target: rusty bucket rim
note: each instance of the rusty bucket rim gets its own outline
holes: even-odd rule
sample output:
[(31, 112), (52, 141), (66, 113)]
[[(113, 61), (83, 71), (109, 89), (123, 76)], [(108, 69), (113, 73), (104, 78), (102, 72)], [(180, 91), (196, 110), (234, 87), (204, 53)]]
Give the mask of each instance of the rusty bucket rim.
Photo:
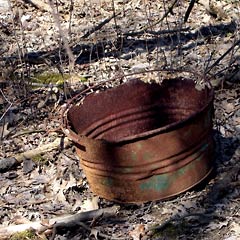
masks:
[[(71, 99), (67, 104), (65, 108), (62, 113), (62, 124), (61, 126), (63, 131), (72, 141), (77, 142), (80, 140), (86, 139), (90, 140), (94, 142), (122, 143), (126, 143), (135, 140), (141, 139), (152, 136), (158, 134), (173, 130), (177, 126), (184, 124), (189, 121), (195, 118), (211, 105), (214, 98), (214, 90), (209, 80), (203, 76), (197, 73), (188, 70), (180, 69), (182, 70), (168, 69), (156, 69), (152, 70), (149, 70), (136, 73), (132, 73), (130, 74), (117, 76), (113, 78), (99, 83), (95, 85), (84, 90)], [(186, 72), (197, 75), (203, 78), (205, 82), (209, 84), (210, 88), (209, 87), (208, 99), (202, 108), (186, 117), (185, 119), (168, 124), (162, 127), (129, 136), (121, 138), (116, 141), (109, 141), (102, 139), (96, 139), (80, 134), (78, 134), (71, 129), (68, 122), (67, 118), (67, 114), (69, 110), (72, 106), (74, 101), (79, 98), (82, 94), (86, 93), (92, 89), (99, 87), (109, 82), (113, 82), (117, 80), (121, 80), (122, 78), (141, 74), (151, 72), (156, 72), (154, 71), (175, 72)], [(180, 80), (190, 80), (193, 82), (195, 81), (187, 77)], [(132, 79), (128, 79), (128, 81), (123, 83), (124, 85)], [(79, 102), (85, 97), (83, 97), (77, 101)], [(91, 92), (88, 96), (96, 92)], [(199, 90), (202, 91), (204, 90)]]

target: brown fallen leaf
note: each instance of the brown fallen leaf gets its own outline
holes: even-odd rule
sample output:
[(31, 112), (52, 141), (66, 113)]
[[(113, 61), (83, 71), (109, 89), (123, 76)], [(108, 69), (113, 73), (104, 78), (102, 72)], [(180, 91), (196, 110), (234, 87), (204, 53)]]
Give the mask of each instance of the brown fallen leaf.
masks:
[(141, 240), (141, 236), (142, 238), (145, 234), (145, 226), (143, 224), (139, 224), (135, 226), (134, 230), (130, 231), (129, 234), (133, 239), (134, 240)]
[(11, 219), (10, 223), (13, 224), (19, 225), (20, 224), (27, 224), (31, 222), (26, 218), (20, 215), (16, 215), (15, 217)]

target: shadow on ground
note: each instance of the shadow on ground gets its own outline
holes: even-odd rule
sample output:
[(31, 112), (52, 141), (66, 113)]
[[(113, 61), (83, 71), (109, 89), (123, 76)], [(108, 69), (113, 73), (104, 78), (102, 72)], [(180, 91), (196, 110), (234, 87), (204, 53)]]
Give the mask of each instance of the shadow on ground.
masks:
[[(237, 180), (237, 177), (240, 172), (240, 166), (235, 164), (233, 157), (239, 145), (239, 139), (235, 138), (226, 138), (221, 135), (219, 131), (214, 131), (214, 137), (216, 144), (214, 171), (208, 179), (195, 188), (196, 191), (201, 191), (205, 188), (208, 189), (207, 193), (197, 202), (201, 206), (199, 210), (194, 209), (184, 216), (180, 216), (177, 214), (170, 219), (163, 227), (156, 228), (154, 235), (160, 237), (155, 237), (152, 239), (192, 239), (193, 235), (195, 239), (208, 239), (209, 231), (205, 232), (203, 229), (211, 228), (211, 224), (218, 224), (227, 220), (225, 214), (219, 214), (219, 206), (225, 209), (230, 209), (229, 203), (238, 197), (234, 191)], [(212, 239), (221, 239), (219, 235)], [(208, 185), (206, 184), (211, 181)]]
[[(180, 50), (189, 50), (194, 48), (199, 45), (205, 44), (205, 40), (211, 41), (211, 38), (216, 36), (223, 37), (230, 33), (235, 33), (237, 29), (237, 24), (233, 21), (229, 23), (222, 23), (215, 25), (203, 26), (193, 31), (188, 28), (184, 29), (182, 32), (172, 31), (168, 31), (150, 32), (154, 37), (146, 39), (140, 39), (141, 35), (137, 32), (126, 33), (115, 39), (108, 39), (108, 35), (100, 41), (94, 43), (85, 39), (80, 39), (78, 43), (73, 44), (71, 47), (72, 52), (77, 55), (76, 64), (85, 64), (97, 61), (104, 57), (112, 57), (123, 58), (126, 60), (133, 58), (139, 54), (145, 52), (151, 53), (155, 49), (158, 47), (164, 47), (164, 51), (173, 50), (179, 46), (183, 46)], [(45, 51), (31, 52), (25, 55), (23, 58), (26, 62), (32, 65), (49, 62), (53, 64), (53, 65), (59, 63), (60, 61), (67, 60), (67, 55), (63, 48), (57, 48), (51, 51)], [(6, 64), (13, 64), (19, 61), (19, 56), (11, 56), (0, 59), (1, 61), (5, 61)]]

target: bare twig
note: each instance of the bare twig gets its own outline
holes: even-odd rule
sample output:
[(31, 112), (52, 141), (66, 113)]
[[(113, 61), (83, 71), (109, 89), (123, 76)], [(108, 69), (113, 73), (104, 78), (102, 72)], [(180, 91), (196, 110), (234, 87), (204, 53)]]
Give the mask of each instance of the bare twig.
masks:
[(117, 14), (115, 8), (114, 0), (112, 0), (113, 15), (115, 27), (116, 33), (117, 31), (117, 35), (119, 38), (120, 34), (120, 30), (117, 25), (117, 18), (116, 20)]
[[(25, 36), (22, 25), (21, 18), (21, 12), (17, 7), (17, 14), (15, 14), (12, 6), (12, 2), (9, 0), (8, 1), (8, 3), (11, 14), (11, 20), (13, 27), (13, 31), (16, 42), (17, 48), (17, 55), (18, 61), (26, 70), (27, 68), (27, 67), (26, 63), (23, 58), (24, 55), (27, 55), (28, 52), (26, 46), (26, 41)], [(21, 76), (21, 80), (23, 80), (22, 84), (18, 84), (18, 89), (20, 93), (21, 91), (19, 90), (24, 90), (26, 95), (25, 80), (25, 76), (23, 73)], [(21, 34), (17, 34), (17, 30), (19, 24)], [(15, 20), (17, 20), (17, 25)], [(17, 15), (17, 19), (16, 17)]]
[(44, 224), (44, 223), (40, 221), (36, 222), (32, 222), (25, 224), (16, 225), (12, 225), (4, 227), (0, 227), (0, 239), (9, 239), (10, 236), (16, 233), (32, 229), (39, 233), (44, 232), (47, 230), (54, 229), (62, 228), (76, 226), (80, 222), (84, 222), (89, 221), (95, 218), (102, 217), (108, 217), (116, 215), (119, 209), (117, 206), (112, 206), (114, 207), (106, 208), (78, 213), (74, 215), (69, 215), (50, 219), (48, 224)]
[(62, 38), (63, 44), (69, 59), (69, 62), (70, 72), (73, 68), (75, 63), (75, 59), (70, 47), (67, 39), (62, 29), (60, 21), (59, 16), (55, 7), (52, 1), (53, 0), (48, 0), (48, 2), (52, 10), (52, 14), (56, 25), (58, 29), (60, 37)]
[(83, 39), (88, 37), (93, 33), (99, 30), (105, 25), (108, 23), (117, 16), (121, 14), (121, 11), (118, 12), (113, 14), (113, 15), (99, 23), (97, 26), (95, 26), (91, 29), (87, 31), (88, 32), (84, 34), (81, 38)]
[[(126, 238), (116, 237), (110, 236), (106, 234), (104, 234), (97, 230), (97, 234), (100, 238), (101, 237), (105, 239), (118, 240), (126, 240)], [(94, 231), (93, 230), (93, 229), (88, 226), (88, 225), (83, 222), (77, 222), (76, 225), (78, 225), (90, 232)], [(50, 240), (54, 240), (56, 233), (56, 228), (53, 229), (53, 234)], [(65, 227), (64, 225), (63, 227)]]
[[(55, 222), (52, 227), (53, 227), (53, 234), (51, 238), (53, 240), (57, 230), (57, 229), (69, 227), (72, 227), (78, 225), (83, 225), (80, 223), (88, 221), (101, 217), (106, 217), (113, 216), (118, 212), (119, 208), (118, 206), (112, 206), (114, 207), (101, 209), (78, 213), (74, 215), (71, 215), (56, 221)], [(86, 229), (86, 225), (84, 225), (85, 227)]]
[(140, 30), (143, 32), (144, 32), (150, 28), (151, 28), (161, 22), (171, 13), (172, 13), (174, 7), (178, 1), (179, 0), (175, 0), (165, 13), (162, 17), (163, 18), (161, 18), (154, 22), (149, 26), (149, 25), (145, 26)]
[(184, 17), (184, 22), (186, 23), (192, 10), (194, 5), (196, 1), (197, 0), (191, 0), (190, 2), (187, 10)]
[(36, 129), (32, 130), (28, 130), (19, 132), (13, 135), (12, 138), (15, 138), (21, 136), (30, 134), (35, 133), (46, 132), (46, 130), (42, 129)]
[(9, 105), (7, 109), (5, 111), (0, 118), (0, 123), (1, 121), (5, 116), (6, 114), (12, 106), (13, 105), (12, 101), (11, 103), (0, 88), (0, 92), (3, 97), (5, 100)]
[(154, 31), (148, 30), (144, 31), (128, 32), (123, 33), (123, 36), (136, 36), (141, 35), (145, 33), (152, 35), (157, 35), (172, 34), (180, 32), (178, 31), (182, 32), (186, 32), (189, 31), (190, 28), (188, 27), (180, 29), (163, 30), (159, 31)]
[(60, 148), (63, 144), (65, 148), (67, 146), (71, 143), (70, 142), (67, 138), (62, 138), (58, 137), (60, 138), (55, 139), (52, 143), (46, 144), (37, 148), (30, 150), (26, 151), (22, 153), (17, 154), (9, 158), (4, 158), (0, 159), (0, 172), (3, 172), (8, 170), (18, 165), (23, 162), (24, 159), (30, 159), (37, 155), (54, 150)]
[(74, 5), (74, 1), (72, 0), (70, 0), (70, 4), (69, 13), (70, 16), (69, 21), (69, 26), (68, 33), (70, 37), (71, 35), (71, 27), (73, 15)]
[(224, 54), (220, 57), (210, 66), (206, 72), (206, 74), (208, 73), (217, 65), (233, 50), (236, 46), (240, 45), (240, 40), (239, 40), (235, 42)]
[[(153, 31), (152, 28), (154, 26), (161, 22), (167, 17), (170, 12), (171, 14), (174, 7), (178, 0), (175, 0), (171, 6), (166, 10), (164, 16), (163, 14), (162, 18), (161, 18), (154, 22), (143, 27), (142, 27), (140, 31), (130, 32), (123, 33), (123, 36), (134, 36), (141, 35), (145, 33), (151, 34), (153, 35), (157, 35), (170, 33), (180, 31), (178, 30), (165, 30), (157, 32)], [(184, 28), (183, 31), (185, 31)], [(149, 30), (150, 29), (152, 30)]]

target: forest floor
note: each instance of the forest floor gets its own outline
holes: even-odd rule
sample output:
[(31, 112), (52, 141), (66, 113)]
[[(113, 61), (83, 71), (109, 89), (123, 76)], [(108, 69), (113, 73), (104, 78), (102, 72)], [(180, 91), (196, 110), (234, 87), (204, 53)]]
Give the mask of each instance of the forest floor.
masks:
[[(240, 106), (240, 46), (239, 42), (240, 30), (240, 1), (214, 1), (214, 6), (210, 10), (203, 4), (195, 4), (186, 24), (181, 22), (188, 6), (188, 1), (182, 1), (182, 5), (175, 5), (170, 12), (171, 3), (163, 1), (120, 0), (114, 1), (103, 0), (77, 1), (57, 0), (57, 7), (48, 5), (45, 1), (9, 1), (5, 0), (0, 2), (0, 87), (0, 132), (1, 136), (0, 155), (0, 239), (10, 239), (7, 229), (9, 225), (15, 229), (22, 224), (38, 222), (45, 226), (44, 231), (35, 231), (31, 239), (50, 239), (55, 240), (78, 239), (189, 239), (236, 240), (240, 238)], [(215, 142), (214, 172), (208, 182), (168, 200), (161, 200), (138, 204), (120, 204), (98, 197), (92, 193), (72, 143), (65, 140), (65, 144), (58, 144), (64, 137), (61, 127), (63, 110), (69, 99), (88, 87), (93, 87), (117, 75), (136, 73), (157, 67), (175, 69), (183, 67), (201, 75), (206, 72), (215, 90), (214, 106), (215, 110), (213, 135)], [(85, 211), (98, 210), (112, 207), (118, 211), (108, 217), (101, 216), (85, 222), (70, 224), (54, 229), (51, 219)], [(17, 156), (19, 163), (5, 169), (1, 169), (4, 164)], [(18, 235), (13, 235), (11, 239), (30, 239), (22, 238)], [(34, 149), (27, 158), (20, 153), (26, 153)], [(196, 73), (196, 81), (201, 81)]]

